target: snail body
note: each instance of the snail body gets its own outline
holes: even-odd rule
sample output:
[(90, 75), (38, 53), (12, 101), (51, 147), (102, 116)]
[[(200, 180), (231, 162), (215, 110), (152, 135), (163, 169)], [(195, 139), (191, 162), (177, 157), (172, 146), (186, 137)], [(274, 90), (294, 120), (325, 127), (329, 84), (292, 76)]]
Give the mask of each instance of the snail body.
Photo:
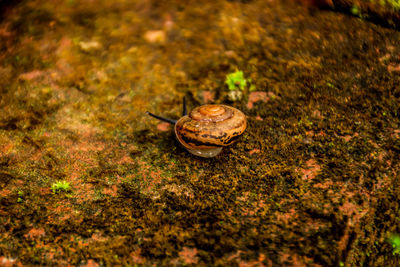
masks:
[(239, 110), (230, 106), (213, 104), (200, 106), (194, 109), (187, 116), (186, 113), (185, 101), (184, 103), (184, 116), (176, 121), (157, 116), (148, 112), (148, 114), (158, 119), (174, 124), (175, 135), (180, 144), (191, 153), (197, 156), (209, 158), (217, 155), (221, 152), (223, 147), (227, 146), (237, 141), (241, 134), (245, 131), (247, 124), (245, 115)]

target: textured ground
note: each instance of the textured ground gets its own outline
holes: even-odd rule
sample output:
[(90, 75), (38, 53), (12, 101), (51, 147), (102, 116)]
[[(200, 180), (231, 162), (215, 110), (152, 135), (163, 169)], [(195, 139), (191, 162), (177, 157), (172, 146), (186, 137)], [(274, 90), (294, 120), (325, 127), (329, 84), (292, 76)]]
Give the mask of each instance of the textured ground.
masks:
[[(320, 266), (393, 266), (400, 264), (400, 258), (388, 240), (400, 232), (400, 35), (395, 29), (382, 27), (362, 18), (282, 1), (126, 1), (33, 0), (19, 1), (19, 5), (3, 5), (0, 30), (0, 265), (63, 265), (110, 266), (121, 265)], [(182, 96), (187, 96), (189, 108), (208, 102), (229, 104), (242, 110), (248, 117), (248, 128), (241, 140), (213, 159), (196, 158), (177, 145), (170, 127), (147, 116), (146, 110), (173, 118), (180, 117)], [(242, 70), (256, 88), (237, 101), (228, 101), (225, 76), (237, 69)], [(51, 188), (56, 181), (69, 181), (72, 189), (55, 193)]]

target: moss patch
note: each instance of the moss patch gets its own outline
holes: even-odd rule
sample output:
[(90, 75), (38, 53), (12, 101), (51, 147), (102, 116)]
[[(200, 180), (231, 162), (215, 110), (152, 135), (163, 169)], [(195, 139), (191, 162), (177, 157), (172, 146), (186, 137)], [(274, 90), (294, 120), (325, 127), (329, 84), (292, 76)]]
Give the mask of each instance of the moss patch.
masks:
[[(399, 264), (399, 256), (387, 240), (400, 233), (400, 160), (400, 91), (399, 32), (357, 18), (324, 10), (312, 10), (284, 1), (184, 1), (112, 1), (43, 1), (35, 0), (12, 7), (0, 24), (0, 236), (0, 261), (5, 264), (44, 265), (186, 265), (347, 266), (367, 264), (375, 266), (394, 266)], [(146, 110), (173, 118), (180, 117), (182, 95), (187, 97), (189, 109), (210, 100), (231, 105), (244, 111), (248, 119), (248, 128), (241, 140), (212, 159), (196, 158), (177, 145), (172, 132), (157, 128), (157, 122), (145, 114)], [(258, 91), (234, 101), (226, 98), (226, 75), (240, 69)], [(53, 194), (51, 188), (56, 181), (68, 182), (73, 190), (60, 194)]]

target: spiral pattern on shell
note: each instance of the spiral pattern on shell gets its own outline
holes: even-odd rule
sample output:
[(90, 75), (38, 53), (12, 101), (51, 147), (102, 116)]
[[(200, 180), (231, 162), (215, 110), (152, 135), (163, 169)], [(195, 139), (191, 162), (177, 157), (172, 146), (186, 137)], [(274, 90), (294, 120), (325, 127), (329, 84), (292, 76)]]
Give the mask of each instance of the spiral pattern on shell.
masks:
[(224, 105), (203, 105), (192, 110), (188, 116), (185, 116), (178, 120), (175, 126), (175, 131), (177, 138), (182, 145), (188, 149), (209, 149), (211, 148), (227, 146), (235, 142), (244, 131), (247, 125), (245, 115), (237, 109)]

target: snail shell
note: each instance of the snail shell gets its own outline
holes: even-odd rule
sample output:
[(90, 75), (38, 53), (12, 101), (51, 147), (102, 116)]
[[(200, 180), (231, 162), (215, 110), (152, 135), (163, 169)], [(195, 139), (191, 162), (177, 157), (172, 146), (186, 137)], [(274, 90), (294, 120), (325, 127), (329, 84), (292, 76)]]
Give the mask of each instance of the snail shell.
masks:
[(203, 105), (192, 110), (188, 115), (184, 116), (177, 121), (175, 125), (175, 133), (178, 140), (189, 152), (195, 155), (203, 157), (213, 157), (220, 153), (223, 147), (234, 143), (246, 129), (247, 124), (245, 115), (237, 109), (226, 105)]

